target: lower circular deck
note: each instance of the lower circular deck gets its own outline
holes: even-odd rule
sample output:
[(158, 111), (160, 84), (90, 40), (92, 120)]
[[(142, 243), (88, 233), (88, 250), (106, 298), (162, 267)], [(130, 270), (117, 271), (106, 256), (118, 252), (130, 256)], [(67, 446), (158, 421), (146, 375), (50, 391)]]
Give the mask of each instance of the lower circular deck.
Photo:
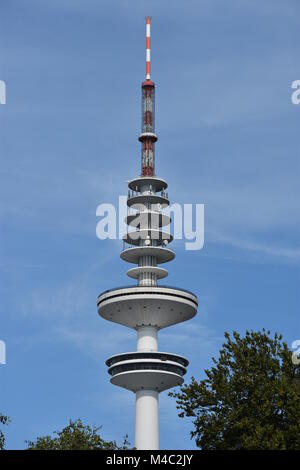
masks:
[(178, 374), (172, 372), (159, 370), (137, 370), (133, 371), (129, 371), (120, 373), (113, 376), (110, 381), (112, 384), (126, 389), (131, 391), (135, 393), (140, 390), (153, 390), (160, 392), (183, 384), (184, 380), (182, 376)]
[(172, 353), (167, 352), (153, 351), (132, 351), (134, 352), (129, 352), (117, 354), (107, 359), (105, 363), (109, 367), (110, 367), (119, 363), (130, 361), (150, 360), (161, 361), (165, 363), (170, 362), (177, 363), (185, 368), (188, 366), (189, 362), (186, 358), (180, 355)]

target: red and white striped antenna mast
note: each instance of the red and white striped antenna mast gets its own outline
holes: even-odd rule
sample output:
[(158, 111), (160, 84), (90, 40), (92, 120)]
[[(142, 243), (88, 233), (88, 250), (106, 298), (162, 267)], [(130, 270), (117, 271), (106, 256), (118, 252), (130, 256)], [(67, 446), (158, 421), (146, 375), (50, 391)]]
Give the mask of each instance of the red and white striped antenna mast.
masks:
[(150, 30), (151, 16), (147, 16), (146, 19), (146, 80), (150, 80)]
[(142, 144), (142, 155), (141, 176), (149, 176), (153, 177), (155, 174), (155, 143), (157, 140), (157, 136), (155, 132), (155, 84), (150, 78), (150, 30), (151, 16), (145, 17), (146, 23), (146, 79), (142, 84), (142, 119), (141, 134), (139, 135), (139, 139)]

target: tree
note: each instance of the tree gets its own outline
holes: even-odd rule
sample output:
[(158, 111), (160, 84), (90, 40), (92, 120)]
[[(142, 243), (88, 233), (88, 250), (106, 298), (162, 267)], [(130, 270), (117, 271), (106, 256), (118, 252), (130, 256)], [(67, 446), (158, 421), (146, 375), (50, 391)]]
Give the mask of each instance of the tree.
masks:
[[(3, 425), (7, 425), (10, 421), (10, 420), (6, 415), (2, 415), (0, 412), (0, 424)], [(3, 450), (4, 448), (5, 442), (5, 438), (4, 434), (0, 429), (0, 450)]]
[(291, 361), (292, 353), (279, 335), (270, 336), (270, 330), (261, 332), (247, 331), (244, 338), (235, 331), (232, 336), (225, 332), (226, 340), (221, 349), (218, 361), (213, 357), (213, 367), (209, 370), (205, 370), (206, 378), (197, 382), (193, 376), (190, 384), (182, 386), (179, 393), (169, 393), (176, 399), (180, 417), (193, 417), (194, 428), (190, 437), (195, 438), (197, 446), (203, 450), (214, 449), (300, 449), (300, 369)]
[(64, 427), (61, 431), (55, 431), (53, 437), (48, 435), (36, 438), (36, 441), (26, 441), (29, 450), (110, 450), (108, 449), (116, 450), (127, 449), (129, 445), (126, 435), (123, 444), (120, 448), (115, 441), (106, 441), (99, 436), (98, 431), (102, 428), (100, 427), (84, 425), (80, 419), (74, 421), (70, 420), (68, 426)]

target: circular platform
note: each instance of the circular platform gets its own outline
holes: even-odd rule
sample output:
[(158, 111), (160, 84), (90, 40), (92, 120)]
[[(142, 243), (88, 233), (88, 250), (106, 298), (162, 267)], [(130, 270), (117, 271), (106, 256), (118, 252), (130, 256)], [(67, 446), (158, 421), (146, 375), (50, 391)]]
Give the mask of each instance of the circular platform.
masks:
[(171, 219), (169, 216), (156, 211), (149, 210), (145, 210), (140, 212), (139, 211), (134, 214), (129, 214), (125, 219), (125, 224), (136, 227), (137, 223), (141, 223), (141, 227), (145, 226), (150, 221), (154, 229), (154, 225), (158, 227), (163, 227), (168, 225), (171, 223)]
[(183, 290), (170, 287), (156, 286), (135, 286), (115, 289), (104, 292), (98, 298), (97, 306), (99, 315), (105, 319), (114, 322), (136, 329), (142, 326), (152, 326), (159, 329), (191, 319), (196, 315), (198, 306), (197, 297), (190, 292)]
[(165, 180), (162, 179), (157, 177), (151, 177), (147, 176), (145, 177), (138, 177), (128, 182), (128, 186), (131, 190), (136, 191), (140, 191), (140, 187), (151, 185), (156, 192), (159, 192), (166, 189), (168, 185)]
[(154, 240), (158, 246), (163, 244), (165, 240), (169, 243), (172, 243), (173, 237), (169, 232), (165, 232), (161, 230), (157, 229), (142, 229), (138, 230), (134, 230), (126, 233), (123, 237), (123, 239), (127, 244), (140, 246), (141, 240), (145, 240), (149, 237), (149, 240)]
[(170, 261), (175, 258), (175, 253), (171, 250), (167, 248), (148, 246), (138, 246), (140, 247), (128, 248), (122, 251), (120, 255), (121, 259), (130, 263), (138, 264), (140, 257), (145, 256), (152, 256), (156, 257), (157, 263), (162, 264)]
[(162, 279), (168, 276), (168, 272), (166, 269), (158, 267), (150, 266), (142, 266), (144, 267), (140, 267), (132, 268), (127, 271), (127, 275), (132, 278), (137, 279), (138, 279), (138, 276), (142, 273), (151, 273), (155, 274), (157, 279)]
[(163, 196), (152, 194), (143, 194), (145, 195), (141, 195), (128, 197), (127, 202), (127, 206), (137, 210), (141, 211), (148, 208), (146, 204), (156, 205), (160, 204), (161, 208), (165, 208), (169, 206), (169, 199)]
[(128, 352), (114, 355), (107, 359), (105, 363), (109, 367), (121, 362), (133, 360), (149, 359), (160, 360), (165, 362), (169, 361), (177, 363), (185, 368), (188, 366), (189, 362), (186, 358), (180, 355), (175, 354), (167, 352), (151, 351), (134, 351), (132, 352)]
[(138, 139), (141, 143), (142, 142), (146, 139), (150, 139), (154, 142), (156, 142), (158, 139), (157, 134), (152, 132), (144, 132), (140, 134), (139, 133)]
[(186, 372), (186, 368), (180, 364), (176, 362), (166, 361), (162, 361), (159, 359), (148, 359), (124, 360), (120, 362), (109, 367), (108, 372), (112, 377), (124, 372), (140, 371), (142, 370), (147, 371), (151, 370), (156, 371), (171, 372), (180, 376), (183, 377)]
[(110, 381), (112, 384), (126, 389), (131, 391), (135, 393), (140, 390), (153, 390), (160, 392), (183, 384), (184, 380), (182, 376), (178, 374), (171, 372), (160, 370), (136, 370), (132, 371), (128, 371), (119, 373), (113, 376)]

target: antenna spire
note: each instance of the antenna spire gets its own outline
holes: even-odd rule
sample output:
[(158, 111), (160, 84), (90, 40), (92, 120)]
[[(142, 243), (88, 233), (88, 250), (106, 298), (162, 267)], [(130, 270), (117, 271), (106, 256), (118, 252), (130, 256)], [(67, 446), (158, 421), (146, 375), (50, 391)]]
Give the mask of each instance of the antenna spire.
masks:
[(150, 78), (150, 27), (151, 17), (149, 16), (145, 18), (146, 20), (146, 79), (142, 84), (142, 125), (141, 134), (139, 135), (139, 139), (142, 144), (142, 167), (141, 176), (149, 176), (153, 177), (155, 173), (155, 160), (154, 156), (155, 144), (157, 137), (155, 133), (155, 84)]
[(150, 80), (150, 30), (151, 16), (147, 16), (149, 17), (146, 17), (146, 80)]

